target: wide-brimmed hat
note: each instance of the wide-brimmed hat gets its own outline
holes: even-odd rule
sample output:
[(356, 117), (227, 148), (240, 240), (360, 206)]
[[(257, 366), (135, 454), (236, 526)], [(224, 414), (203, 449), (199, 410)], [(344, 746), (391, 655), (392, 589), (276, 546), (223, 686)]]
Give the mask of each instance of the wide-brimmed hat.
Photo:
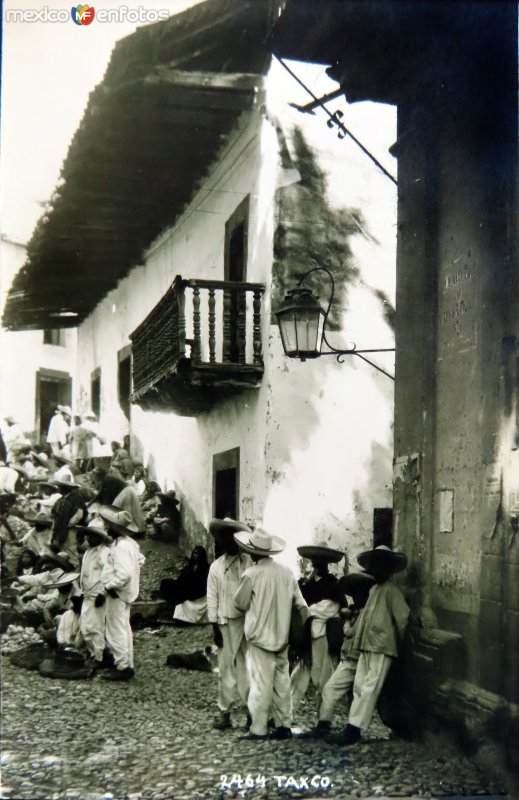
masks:
[(318, 559), (332, 563), (337, 563), (344, 557), (344, 553), (338, 550), (331, 548), (324, 542), (314, 545), (310, 545), (297, 547), (298, 553), (304, 558), (312, 560), (313, 559)]
[(48, 464), (48, 456), (44, 453), (37, 453), (36, 451), (32, 450), (31, 449), (30, 456), (34, 459), (42, 466), (46, 468), (47, 468)]
[(13, 469), (18, 472), (20, 476), (26, 479), (29, 477), (27, 472), (24, 468), (19, 465), (14, 463), (10, 463), (9, 466), (12, 470)]
[(366, 590), (375, 584), (375, 579), (367, 571), (350, 573), (340, 578), (338, 582), (340, 589), (347, 595), (352, 596), (359, 591)]
[(89, 409), (82, 415), (83, 419), (92, 419), (97, 420), (97, 415), (90, 409)]
[(233, 534), (237, 532), (250, 532), (253, 530), (247, 525), (239, 521), (227, 517), (222, 519), (217, 518), (213, 518), (210, 520), (208, 528), (211, 535), (215, 536), (227, 532)]
[(74, 566), (66, 557), (53, 554), (54, 553), (44, 553), (41, 558), (41, 563), (45, 563), (49, 562), (54, 564), (62, 569), (65, 573), (74, 571)]
[(80, 572), (65, 572), (51, 584), (47, 584), (45, 588), (58, 588), (72, 583), (79, 578)]
[(73, 414), (71, 407), (67, 405), (61, 405), (57, 404), (57, 410), (62, 413), (64, 413), (70, 416), (74, 415)]
[(95, 535), (102, 539), (107, 544), (111, 544), (113, 540), (105, 529), (103, 528), (104, 522), (103, 518), (96, 516), (90, 520), (87, 526), (76, 526), (76, 530), (84, 532), (87, 535)]
[(34, 511), (30, 511), (24, 515), (23, 519), (33, 525), (37, 525), (38, 524), (48, 526), (52, 524), (53, 520), (51, 516), (41, 511), (36, 513)]
[(124, 534), (139, 533), (139, 529), (129, 512), (112, 505), (101, 505), (98, 511), (99, 515), (106, 521), (116, 530)]
[(17, 424), (18, 422), (18, 420), (14, 417), (11, 415), (9, 415), (3, 418), (8, 423), (13, 424)]
[(381, 545), (373, 549), (363, 552), (357, 558), (358, 563), (369, 572), (375, 564), (384, 564), (391, 568), (391, 572), (394, 573), (401, 571), (407, 566), (407, 556), (403, 553), (392, 550), (385, 545)]
[(50, 482), (51, 485), (54, 484), (60, 489), (63, 488), (79, 488), (79, 484), (73, 480), (70, 475), (64, 473), (63, 477), (58, 479), (54, 476)]
[(258, 528), (253, 531), (248, 530), (244, 531), (240, 531), (234, 534), (235, 540), (244, 551), (251, 554), (263, 556), (268, 556), (277, 554), (283, 551), (286, 546), (286, 542), (279, 537), (270, 534), (262, 529)]
[(166, 492), (160, 492), (162, 491), (157, 492), (158, 495), (165, 504), (175, 505), (177, 506), (181, 503), (176, 497), (176, 492), (173, 490)]

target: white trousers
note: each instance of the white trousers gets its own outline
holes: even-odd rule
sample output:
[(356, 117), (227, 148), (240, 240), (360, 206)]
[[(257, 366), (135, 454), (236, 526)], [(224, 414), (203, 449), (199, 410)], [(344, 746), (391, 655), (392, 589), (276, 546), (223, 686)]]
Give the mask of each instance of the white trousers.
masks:
[(262, 736), (267, 734), (267, 723), (271, 712), (276, 726), (291, 727), (291, 706), (290, 681), (288, 657), (288, 646), (278, 652), (267, 651), (249, 642), (248, 649), (248, 661), (250, 681), (250, 689), (248, 699), (248, 706), (252, 721), (250, 732)]
[(131, 604), (125, 602), (119, 598), (113, 598), (107, 595), (106, 608), (106, 643), (113, 656), (116, 668), (122, 670), (129, 667), (133, 668), (133, 641), (132, 632), (130, 624), (130, 612)]
[(106, 615), (106, 604), (98, 608), (95, 607), (95, 598), (90, 598), (84, 597), (81, 610), (80, 628), (84, 641), (91, 656), (98, 661), (102, 660), (105, 643)]
[(223, 640), (223, 647), (218, 649), (218, 708), (223, 712), (229, 712), (232, 706), (237, 692), (242, 704), (247, 707), (249, 688), (249, 679), (246, 662), (247, 644), (244, 634), (244, 616), (233, 619), (229, 619), (226, 624), (219, 625)]
[(326, 635), (312, 640), (312, 665), (310, 670), (301, 660), (292, 671), (291, 680), (292, 712), (295, 714), (297, 707), (306, 693), (311, 680), (316, 689), (318, 708), (323, 688), (333, 673), (333, 662), (328, 651), (328, 643)]
[(319, 712), (319, 721), (332, 721), (333, 716), (336, 705), (353, 686), (358, 662), (356, 659), (344, 659), (339, 662), (337, 667), (325, 685), (322, 691), (322, 700)]
[(392, 662), (392, 658), (379, 653), (361, 652), (355, 676), (353, 688), (353, 699), (349, 716), (349, 723), (361, 729), (367, 729), (373, 715), (377, 701)]

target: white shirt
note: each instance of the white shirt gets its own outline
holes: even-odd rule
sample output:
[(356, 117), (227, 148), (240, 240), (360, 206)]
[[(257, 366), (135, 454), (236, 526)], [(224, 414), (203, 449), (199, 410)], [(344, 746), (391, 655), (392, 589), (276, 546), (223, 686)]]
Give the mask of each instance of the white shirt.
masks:
[(69, 432), (69, 426), (61, 413), (56, 413), (52, 418), (49, 425), (47, 436), (47, 440), (49, 444), (60, 444), (60, 446), (65, 446)]
[(93, 598), (103, 592), (104, 588), (101, 582), (104, 569), (110, 554), (110, 546), (102, 543), (94, 547), (90, 547), (85, 551), (82, 561), (80, 579), (80, 587), (85, 597)]
[(290, 569), (267, 557), (245, 571), (235, 596), (235, 604), (239, 610), (246, 612), (244, 630), (247, 641), (270, 652), (278, 652), (287, 646), (289, 633), (292, 606), (299, 608), (308, 608), (296, 580)]
[(19, 473), (15, 470), (5, 465), (0, 465), (0, 491), (4, 492), (8, 492), (15, 493), (15, 486), (19, 476)]
[(136, 542), (128, 536), (124, 535), (118, 537), (109, 548), (109, 554), (103, 572), (101, 580), (105, 589), (115, 589), (120, 599), (127, 603), (131, 603), (135, 601), (139, 593), (140, 568), (145, 560)]
[(43, 530), (38, 530), (34, 527), (26, 534), (22, 537), (21, 542), (26, 548), (32, 551), (39, 556), (43, 556), (48, 550), (52, 536), (52, 529), (51, 526)]
[(242, 552), (234, 555), (225, 554), (214, 561), (209, 570), (207, 585), (207, 611), (209, 623), (225, 624), (227, 620), (243, 616), (243, 612), (238, 610), (234, 603), (234, 597), (239, 585), (243, 572), (254, 564), (248, 554)]

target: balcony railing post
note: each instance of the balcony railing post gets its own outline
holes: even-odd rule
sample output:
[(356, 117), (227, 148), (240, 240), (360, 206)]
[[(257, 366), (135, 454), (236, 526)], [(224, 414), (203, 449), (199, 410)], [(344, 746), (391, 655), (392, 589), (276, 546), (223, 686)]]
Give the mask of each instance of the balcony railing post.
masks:
[(193, 288), (193, 330), (194, 338), (193, 340), (191, 357), (194, 362), (199, 362), (201, 358), (201, 328), (200, 305), (200, 290), (197, 284)]
[(253, 360), (254, 364), (263, 364), (262, 353), (261, 326), (261, 305), (262, 293), (258, 290), (254, 290), (253, 297)]
[(209, 288), (208, 297), (208, 317), (209, 339), (209, 361), (213, 364), (216, 360), (216, 344), (215, 321), (215, 288)]
[(237, 341), (237, 361), (241, 364), (245, 364), (246, 358), (246, 291), (240, 289), (236, 291), (236, 303), (237, 317), (236, 321), (237, 329), (236, 335)]
[(186, 337), (185, 303), (185, 290), (186, 282), (181, 279), (178, 275), (174, 283), (177, 298), (178, 320), (178, 354), (180, 358), (185, 357)]
[(231, 327), (232, 305), (232, 293), (228, 290), (224, 290), (223, 295), (223, 335), (222, 358), (222, 363), (229, 363), (231, 360), (231, 349), (232, 345), (231, 338)]

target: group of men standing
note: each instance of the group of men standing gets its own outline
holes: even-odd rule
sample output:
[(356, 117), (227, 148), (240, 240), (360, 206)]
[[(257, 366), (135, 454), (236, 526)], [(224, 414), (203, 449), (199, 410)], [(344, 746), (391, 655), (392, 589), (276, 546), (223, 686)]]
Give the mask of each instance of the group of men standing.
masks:
[[(327, 735), (328, 740), (347, 745), (354, 744), (369, 724), (386, 677), (406, 628), (409, 609), (399, 590), (390, 580), (391, 575), (405, 567), (406, 557), (386, 547), (378, 547), (364, 553), (358, 559), (364, 571), (346, 576), (342, 583), (327, 571), (329, 564), (343, 557), (341, 552), (325, 546), (299, 547), (300, 554), (312, 560), (313, 572), (309, 579), (298, 584), (291, 570), (272, 559), (286, 547), (285, 542), (261, 529), (252, 530), (246, 525), (231, 519), (213, 519), (209, 526), (210, 533), (216, 538), (223, 554), (212, 563), (209, 573), (207, 591), (208, 618), (213, 627), (214, 641), (218, 648), (218, 716), (213, 727), (222, 730), (232, 727), (231, 713), (236, 693), (247, 710), (248, 739), (265, 739), (268, 735), (269, 720), (273, 721), (274, 729), (268, 738), (285, 739), (291, 736), (293, 715), (311, 680), (316, 687), (319, 705), (319, 720), (311, 735)], [(340, 735), (330, 736), (331, 718), (336, 702), (350, 689), (354, 689), (348, 725)], [(289, 639), (295, 616), (304, 625), (303, 644), (298, 663), (290, 676)], [(353, 606), (347, 607), (345, 592), (353, 599)]]
[(114, 668), (104, 674), (105, 679), (116, 680), (128, 680), (134, 676), (133, 640), (130, 622), (130, 610), (139, 593), (140, 569), (145, 560), (137, 543), (132, 537), (137, 528), (128, 512), (113, 506), (102, 506), (86, 526), (78, 526), (84, 532), (88, 546), (82, 558), (79, 583), (83, 599), (81, 610), (80, 629), (86, 646), (90, 654), (93, 668), (101, 669), (105, 666), (104, 653), (106, 647), (113, 658)]

